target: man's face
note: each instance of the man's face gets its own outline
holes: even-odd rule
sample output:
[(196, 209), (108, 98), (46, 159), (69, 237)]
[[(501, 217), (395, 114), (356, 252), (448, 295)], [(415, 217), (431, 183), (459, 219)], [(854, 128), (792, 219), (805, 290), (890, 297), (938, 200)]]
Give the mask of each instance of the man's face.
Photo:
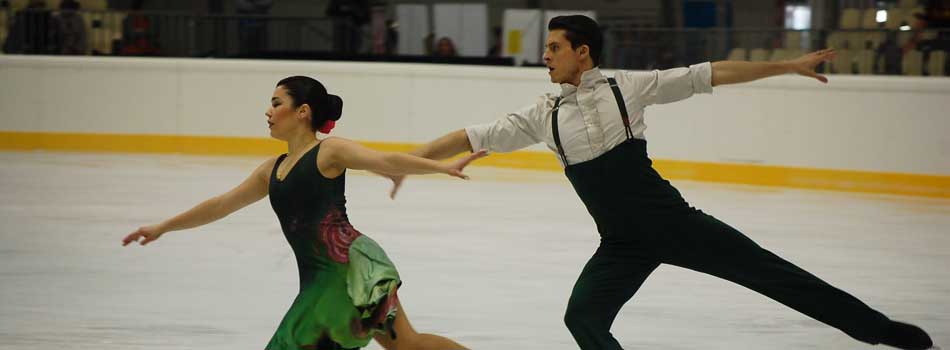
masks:
[(550, 31), (546, 41), (543, 59), (549, 70), (549, 74), (553, 83), (577, 83), (582, 72), (580, 70), (580, 63), (583, 57), (587, 55), (587, 45), (580, 46), (576, 49), (572, 48), (570, 43), (565, 36), (566, 31), (560, 28)]

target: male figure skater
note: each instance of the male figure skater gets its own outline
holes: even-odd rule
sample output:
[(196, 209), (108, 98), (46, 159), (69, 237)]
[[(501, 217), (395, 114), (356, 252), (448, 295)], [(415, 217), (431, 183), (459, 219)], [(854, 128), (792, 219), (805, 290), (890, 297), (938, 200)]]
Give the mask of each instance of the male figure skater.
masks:
[[(662, 263), (683, 267), (735, 282), (842, 331), (857, 340), (871, 344), (884, 344), (903, 349), (929, 349), (934, 345), (926, 332), (916, 326), (894, 321), (845, 292), (834, 287), (763, 248), (732, 227), (688, 205), (677, 190), (654, 170), (646, 152), (644, 108), (650, 105), (680, 101), (696, 93), (710, 93), (713, 86), (741, 83), (788, 73), (814, 78), (824, 83), (828, 80), (814, 71), (816, 64), (833, 59), (834, 50), (820, 50), (787, 62), (720, 61), (667, 70), (647, 72), (620, 71), (609, 79), (598, 70), (603, 37), (596, 22), (585, 16), (559, 16), (550, 21), (544, 57), (552, 81), (561, 85), (560, 95), (548, 94), (536, 102), (493, 122), (452, 132), (412, 152), (416, 155), (433, 159), (444, 159), (465, 151), (485, 149), (496, 152), (510, 152), (542, 141), (557, 154), (572, 185), (594, 219), (602, 242), (583, 270), (574, 287), (564, 321), (581, 349), (622, 349), (608, 330), (621, 307), (632, 297), (650, 273)], [(393, 196), (404, 177), (391, 177), (394, 181)]]

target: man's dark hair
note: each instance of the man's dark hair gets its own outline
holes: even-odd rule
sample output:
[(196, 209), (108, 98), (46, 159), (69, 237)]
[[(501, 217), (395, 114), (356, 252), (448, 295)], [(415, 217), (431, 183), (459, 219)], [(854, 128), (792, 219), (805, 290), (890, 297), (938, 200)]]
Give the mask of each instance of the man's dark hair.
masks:
[(548, 25), (548, 31), (559, 29), (565, 30), (566, 39), (571, 43), (572, 49), (576, 49), (582, 45), (587, 45), (589, 48), (590, 56), (595, 67), (599, 66), (603, 43), (603, 37), (597, 22), (587, 16), (579, 15), (569, 15), (565, 16), (558, 16), (551, 19)]

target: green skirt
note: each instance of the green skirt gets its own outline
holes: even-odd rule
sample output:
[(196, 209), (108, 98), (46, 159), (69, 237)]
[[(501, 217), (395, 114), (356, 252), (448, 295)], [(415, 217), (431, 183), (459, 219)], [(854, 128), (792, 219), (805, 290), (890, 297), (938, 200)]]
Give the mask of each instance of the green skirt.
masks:
[(348, 262), (344, 264), (332, 262), (324, 269), (313, 271), (313, 280), (303, 286), (265, 349), (269, 350), (312, 349), (348, 349), (365, 347), (375, 335), (392, 331), (391, 326), (396, 314), (396, 291), (401, 282), (396, 268), (379, 245), (364, 234), (355, 239), (349, 249)]

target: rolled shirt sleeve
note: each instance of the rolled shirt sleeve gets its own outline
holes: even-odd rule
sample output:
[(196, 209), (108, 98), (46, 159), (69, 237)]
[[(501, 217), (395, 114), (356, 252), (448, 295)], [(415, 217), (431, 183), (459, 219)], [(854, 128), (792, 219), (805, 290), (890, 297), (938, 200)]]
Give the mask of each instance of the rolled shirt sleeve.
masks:
[(656, 70), (647, 72), (622, 71), (617, 76), (622, 89), (627, 94), (631, 94), (632, 99), (640, 108), (655, 104), (661, 104), (679, 101), (690, 97), (696, 93), (712, 93), (711, 81), (712, 73), (711, 63), (705, 62), (685, 67), (662, 70)]
[(541, 142), (540, 126), (543, 121), (542, 117), (545, 104), (542, 100), (535, 104), (527, 106), (514, 113), (510, 113), (506, 116), (489, 123), (470, 126), (464, 128), (473, 150), (487, 149), (492, 152), (511, 152)]

